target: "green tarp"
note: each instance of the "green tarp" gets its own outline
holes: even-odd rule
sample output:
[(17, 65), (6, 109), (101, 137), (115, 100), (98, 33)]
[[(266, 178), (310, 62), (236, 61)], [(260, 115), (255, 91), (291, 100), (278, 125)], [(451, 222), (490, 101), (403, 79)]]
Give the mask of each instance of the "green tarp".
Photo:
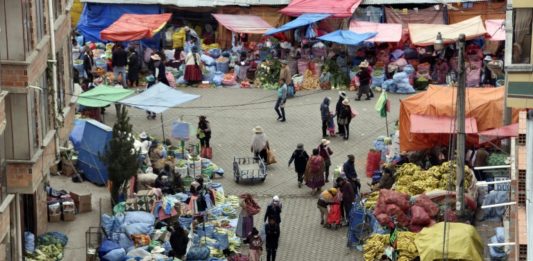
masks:
[(81, 94), (80, 94), (79, 98), (77, 102), (78, 104), (89, 107), (104, 107), (121, 100), (133, 94), (135, 91), (131, 90), (119, 88), (103, 85), (101, 85)]

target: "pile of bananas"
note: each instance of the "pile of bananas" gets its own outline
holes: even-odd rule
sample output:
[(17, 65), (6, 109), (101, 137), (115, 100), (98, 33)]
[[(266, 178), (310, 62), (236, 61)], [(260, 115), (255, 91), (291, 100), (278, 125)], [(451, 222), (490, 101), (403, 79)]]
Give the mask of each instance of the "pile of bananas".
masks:
[[(426, 170), (421, 169), (420, 167), (412, 163), (404, 164), (397, 169), (396, 174), (395, 190), (410, 195), (417, 195), (435, 190), (455, 190), (456, 166), (454, 162), (448, 161), (439, 166), (434, 166)], [(473, 173), (468, 167), (465, 167), (465, 187), (468, 188), (472, 182)]]
[(377, 203), (377, 201), (379, 197), (379, 191), (375, 191), (371, 193), (367, 196), (365, 203), (364, 204), (364, 205), (366, 209), (374, 209)]
[[(364, 252), (364, 260), (369, 261), (380, 260), (380, 259), (389, 243), (389, 235), (374, 234), (366, 241), (363, 248)], [(416, 246), (414, 242), (416, 234), (412, 232), (399, 232), (396, 247), (397, 252), (398, 250), (398, 261), (410, 261), (418, 256), (418, 252)]]

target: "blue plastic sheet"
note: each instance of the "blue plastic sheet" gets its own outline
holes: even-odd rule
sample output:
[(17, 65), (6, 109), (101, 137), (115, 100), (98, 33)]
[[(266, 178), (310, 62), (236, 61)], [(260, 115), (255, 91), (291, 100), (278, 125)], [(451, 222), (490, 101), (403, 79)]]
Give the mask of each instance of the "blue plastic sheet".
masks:
[(320, 40), (327, 41), (345, 45), (358, 45), (368, 39), (375, 37), (377, 33), (373, 32), (369, 33), (357, 33), (347, 30), (338, 30), (331, 33), (330, 33), (317, 38)]
[(294, 20), (285, 24), (280, 27), (268, 30), (265, 34), (266, 35), (272, 35), (277, 33), (286, 31), (317, 22), (331, 16), (330, 14), (322, 14), (306, 13), (308, 14), (303, 14)]

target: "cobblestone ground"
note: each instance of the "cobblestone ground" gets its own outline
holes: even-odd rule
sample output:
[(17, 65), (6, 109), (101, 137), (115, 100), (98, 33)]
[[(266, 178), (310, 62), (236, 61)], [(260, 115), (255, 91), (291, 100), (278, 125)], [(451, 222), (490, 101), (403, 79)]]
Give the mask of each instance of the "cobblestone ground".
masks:
[[(273, 109), (276, 96), (276, 92), (259, 89), (203, 89), (189, 88), (182, 91), (201, 95), (200, 98), (181, 107), (168, 110), (163, 116), (166, 136), (170, 135), (171, 123), (181, 117), (186, 121), (196, 125), (198, 115), (206, 115), (213, 131), (211, 143), (213, 150), (213, 161), (225, 170), (225, 176), (217, 181), (222, 183), (227, 194), (237, 194), (249, 192), (257, 196), (265, 209), (272, 195), (279, 195), (284, 203), (281, 228), (282, 232), (280, 247), (278, 251), (278, 260), (354, 260), (361, 255), (346, 248), (346, 229), (328, 230), (320, 227), (316, 199), (307, 187), (297, 188), (295, 169), (286, 167), (288, 160), (297, 143), (303, 143), (308, 153), (321, 142), (320, 104), (326, 95), (332, 98), (330, 110), (333, 110), (338, 97), (337, 91), (299, 91), (296, 97), (288, 100), (286, 106), (287, 121), (283, 123), (275, 121), (277, 117)], [(349, 154), (354, 154), (356, 158), (356, 167), (364, 185), (367, 181), (364, 172), (367, 153), (376, 137), (386, 134), (385, 119), (380, 117), (374, 108), (377, 97), (369, 101), (354, 101), (355, 93), (349, 91), (350, 105), (360, 113), (351, 124), (350, 139), (346, 141), (339, 137), (331, 138), (332, 158), (333, 166), (341, 165)], [(234, 156), (250, 156), (249, 152), (252, 130), (256, 125), (262, 126), (270, 141), (271, 146), (275, 151), (278, 163), (269, 167), (266, 182), (259, 184), (237, 184), (233, 181), (232, 164)], [(84, 190), (93, 191), (93, 212), (78, 215), (77, 222), (50, 224), (50, 230), (66, 231), (71, 239), (66, 253), (65, 260), (84, 258), (85, 232), (89, 226), (98, 225), (98, 199), (103, 198), (103, 211), (109, 211), (109, 201), (105, 190), (88, 183), (75, 184), (63, 178), (53, 178), (52, 183), (57, 189), (77, 190), (81, 185)], [(135, 109), (129, 109), (134, 131), (138, 133), (145, 131), (154, 136), (162, 136), (161, 119), (147, 121), (145, 112)], [(392, 132), (399, 110), (399, 99), (407, 96), (389, 95), (391, 102), (391, 112), (389, 116), (389, 128)], [(105, 120), (106, 124), (112, 126), (115, 119), (115, 109), (111, 107), (106, 111)], [(260, 224), (262, 214), (256, 218), (256, 224)], [(333, 186), (329, 182), (326, 187)]]

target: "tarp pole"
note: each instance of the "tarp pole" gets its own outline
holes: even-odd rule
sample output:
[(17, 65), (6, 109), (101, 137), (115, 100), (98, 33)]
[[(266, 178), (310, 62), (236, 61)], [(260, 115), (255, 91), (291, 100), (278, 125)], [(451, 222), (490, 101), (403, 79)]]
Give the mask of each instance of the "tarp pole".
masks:
[(165, 140), (166, 140), (165, 137), (164, 120), (163, 117), (163, 113), (161, 113), (161, 118), (160, 116), (161, 122), (162, 132), (163, 140), (163, 144)]

